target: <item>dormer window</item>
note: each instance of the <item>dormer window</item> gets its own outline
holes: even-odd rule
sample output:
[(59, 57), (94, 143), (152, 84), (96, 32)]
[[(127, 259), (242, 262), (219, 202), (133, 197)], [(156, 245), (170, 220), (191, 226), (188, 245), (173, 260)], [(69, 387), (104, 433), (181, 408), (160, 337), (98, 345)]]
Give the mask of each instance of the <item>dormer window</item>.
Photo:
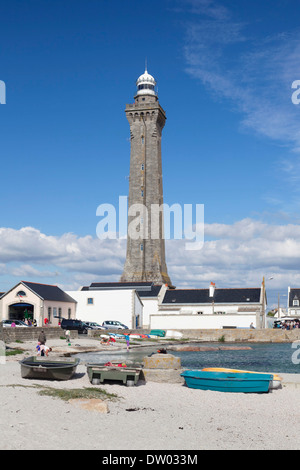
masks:
[(299, 300), (298, 299), (294, 299), (293, 302), (293, 306), (299, 306)]

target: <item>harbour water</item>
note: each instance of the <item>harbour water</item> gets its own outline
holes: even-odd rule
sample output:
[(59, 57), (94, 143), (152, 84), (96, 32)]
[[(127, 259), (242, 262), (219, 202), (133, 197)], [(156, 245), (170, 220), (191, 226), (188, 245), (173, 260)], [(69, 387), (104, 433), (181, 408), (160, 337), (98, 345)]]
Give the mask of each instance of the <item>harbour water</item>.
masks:
[[(251, 370), (260, 372), (289, 373), (293, 374), (300, 373), (300, 342), (293, 343), (232, 343), (225, 343), (224, 346), (247, 346), (252, 348), (245, 350), (222, 350), (200, 351), (176, 351), (168, 350), (167, 344), (165, 347), (169, 353), (180, 357), (182, 368), (191, 369), (200, 369), (206, 367), (223, 367), (237, 369)], [(127, 352), (126, 350), (116, 351), (111, 350), (97, 353), (85, 353), (78, 355), (82, 362), (89, 363), (124, 362), (128, 364), (133, 363), (142, 363), (144, 357), (156, 352), (158, 348), (157, 344), (156, 346), (133, 348)], [(193, 346), (209, 346), (214, 348), (219, 346), (215, 343), (193, 343)]]

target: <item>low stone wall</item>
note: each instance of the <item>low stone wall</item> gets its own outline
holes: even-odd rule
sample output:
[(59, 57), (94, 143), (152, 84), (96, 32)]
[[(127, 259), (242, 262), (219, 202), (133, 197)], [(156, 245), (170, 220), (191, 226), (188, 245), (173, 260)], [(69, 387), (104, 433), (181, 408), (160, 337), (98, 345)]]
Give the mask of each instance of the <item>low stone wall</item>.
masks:
[[(35, 327), (13, 328), (11, 327), (7, 328), (3, 328), (4, 335), (4, 339), (5, 343), (9, 343), (19, 341), (24, 341), (22, 342), (31, 341), (37, 341), (39, 334), (42, 330), (44, 331), (47, 339), (60, 338), (60, 336), (64, 336), (65, 331), (60, 327), (52, 327), (46, 326), (48, 327)], [(71, 331), (71, 338), (78, 338), (78, 331)]]
[[(200, 342), (218, 342), (222, 341), (227, 342), (289, 342), (300, 341), (300, 329), (287, 330), (275, 329), (254, 330), (246, 329), (206, 329), (200, 330), (178, 329), (183, 335), (183, 339), (197, 340)], [(44, 329), (47, 338), (58, 338), (64, 335), (65, 331), (59, 327), (51, 327), (8, 328), (3, 328), (4, 334), (4, 340), (6, 343), (18, 341), (33, 341), (37, 340), (40, 331)], [(149, 334), (151, 330), (140, 329), (136, 330), (111, 330), (111, 332), (122, 334), (126, 333), (141, 334)], [(108, 330), (88, 330), (88, 337), (95, 337), (109, 332)], [(72, 339), (78, 338), (78, 331), (70, 331)]]
[[(183, 339), (197, 340), (201, 342), (217, 342), (221, 341), (228, 342), (293, 342), (299, 340), (300, 342), (300, 329), (287, 330), (275, 329), (241, 329), (237, 328), (229, 329), (175, 329), (183, 334)], [(102, 334), (106, 334), (110, 332), (121, 334), (149, 334), (151, 330), (141, 329), (135, 330), (89, 330), (88, 335), (92, 337), (98, 336)]]
[(176, 330), (182, 333), (184, 338), (198, 340), (202, 342), (214, 342), (218, 341), (231, 342), (288, 342), (300, 341), (300, 329), (287, 330), (275, 329), (265, 329), (259, 330), (253, 329), (212, 329), (210, 330)]

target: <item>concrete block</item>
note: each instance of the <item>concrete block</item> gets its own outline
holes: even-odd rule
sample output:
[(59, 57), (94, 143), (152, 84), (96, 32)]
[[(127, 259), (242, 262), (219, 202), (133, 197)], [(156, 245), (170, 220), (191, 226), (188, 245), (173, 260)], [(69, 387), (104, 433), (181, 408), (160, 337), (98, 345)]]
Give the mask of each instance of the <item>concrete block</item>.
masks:
[(185, 381), (184, 378), (180, 375), (183, 371), (183, 369), (143, 369), (142, 372), (143, 376), (143, 380), (147, 382), (170, 383), (182, 383), (182, 385)]
[(158, 353), (150, 356), (144, 357), (143, 362), (144, 368), (147, 369), (180, 369), (181, 367), (181, 361), (179, 357), (176, 357), (170, 354), (162, 354)]

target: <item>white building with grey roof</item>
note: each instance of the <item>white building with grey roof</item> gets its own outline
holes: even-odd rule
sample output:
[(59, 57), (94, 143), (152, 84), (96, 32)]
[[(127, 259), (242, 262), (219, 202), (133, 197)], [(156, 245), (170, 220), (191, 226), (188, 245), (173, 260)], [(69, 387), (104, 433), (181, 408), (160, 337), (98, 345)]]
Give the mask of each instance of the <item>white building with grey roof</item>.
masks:
[(160, 299), (158, 307), (158, 314), (150, 316), (150, 328), (155, 329), (210, 329), (233, 328), (242, 328), (257, 327), (261, 324), (265, 302), (263, 302), (263, 288), (216, 288), (213, 282), (208, 289), (172, 289), (166, 290), (164, 296)]
[(3, 294), (0, 300), (0, 320), (22, 320), (27, 319), (32, 320), (36, 320), (38, 326), (43, 326), (46, 318), (47, 324), (57, 327), (62, 318), (76, 319), (76, 301), (69, 295), (57, 286), (24, 281), (20, 281), (19, 283)]

